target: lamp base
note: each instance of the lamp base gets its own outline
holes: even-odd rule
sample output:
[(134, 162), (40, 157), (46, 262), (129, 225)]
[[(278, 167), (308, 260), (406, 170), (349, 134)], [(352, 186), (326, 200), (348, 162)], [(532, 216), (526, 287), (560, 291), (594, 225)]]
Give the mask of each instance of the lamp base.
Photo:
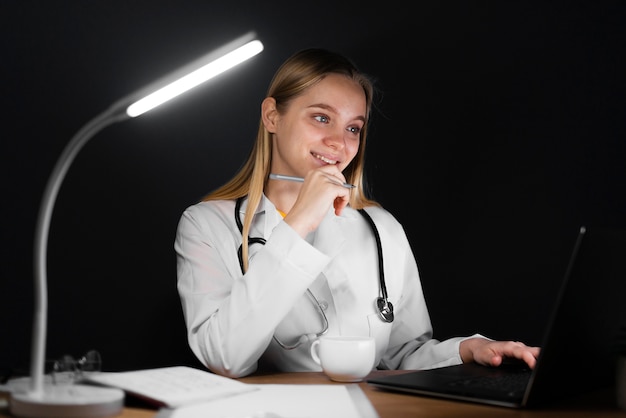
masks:
[(35, 394), (30, 392), (12, 393), (10, 400), (10, 411), (12, 415), (20, 417), (37, 418), (52, 418), (107, 417), (120, 414), (124, 405), (124, 391), (119, 389), (76, 384), (68, 385), (60, 385), (44, 384), (43, 393)]

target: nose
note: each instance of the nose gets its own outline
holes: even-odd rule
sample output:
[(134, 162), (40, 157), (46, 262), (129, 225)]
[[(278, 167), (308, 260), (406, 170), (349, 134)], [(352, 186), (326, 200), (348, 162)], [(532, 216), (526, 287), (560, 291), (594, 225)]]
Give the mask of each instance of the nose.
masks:
[(345, 137), (346, 133), (343, 129), (336, 129), (324, 138), (324, 143), (328, 146), (332, 148), (337, 150), (341, 150), (345, 147), (346, 141)]

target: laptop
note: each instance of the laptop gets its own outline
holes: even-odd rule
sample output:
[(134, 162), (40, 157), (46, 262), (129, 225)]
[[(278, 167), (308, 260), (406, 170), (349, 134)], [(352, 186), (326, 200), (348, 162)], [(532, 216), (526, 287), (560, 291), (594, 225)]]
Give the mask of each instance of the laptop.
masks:
[(581, 227), (556, 301), (541, 343), (542, 349), (535, 368), (531, 370), (521, 362), (507, 362), (499, 367), (489, 367), (472, 363), (370, 378), (366, 383), (381, 389), (447, 399), (513, 408), (531, 408), (614, 384), (615, 371), (615, 344), (626, 332), (626, 233), (622, 231)]

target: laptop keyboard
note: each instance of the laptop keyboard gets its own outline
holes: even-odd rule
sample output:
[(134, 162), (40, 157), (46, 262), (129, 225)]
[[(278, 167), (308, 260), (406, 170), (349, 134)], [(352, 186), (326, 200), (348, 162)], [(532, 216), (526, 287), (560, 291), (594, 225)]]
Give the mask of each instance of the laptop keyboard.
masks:
[(510, 373), (505, 373), (492, 376), (481, 376), (458, 380), (450, 382), (449, 385), (459, 389), (468, 388), (476, 388), (503, 393), (510, 397), (514, 397), (523, 395), (528, 383), (531, 373), (530, 369), (523, 369)]

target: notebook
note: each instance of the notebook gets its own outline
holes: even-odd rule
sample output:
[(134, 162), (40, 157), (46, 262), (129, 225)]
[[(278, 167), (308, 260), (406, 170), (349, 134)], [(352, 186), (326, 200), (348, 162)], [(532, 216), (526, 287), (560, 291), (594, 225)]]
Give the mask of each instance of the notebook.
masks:
[[(615, 368), (615, 345), (626, 329), (626, 233), (622, 231), (581, 227), (557, 298), (541, 343), (542, 349), (536, 365), (533, 370), (518, 362), (509, 362), (500, 367), (487, 367), (471, 363), (426, 370), (413, 371), (402, 374), (370, 378), (367, 383), (381, 389), (512, 408), (531, 408), (610, 385), (614, 382)], [(511, 386), (517, 381), (518, 388)]]

